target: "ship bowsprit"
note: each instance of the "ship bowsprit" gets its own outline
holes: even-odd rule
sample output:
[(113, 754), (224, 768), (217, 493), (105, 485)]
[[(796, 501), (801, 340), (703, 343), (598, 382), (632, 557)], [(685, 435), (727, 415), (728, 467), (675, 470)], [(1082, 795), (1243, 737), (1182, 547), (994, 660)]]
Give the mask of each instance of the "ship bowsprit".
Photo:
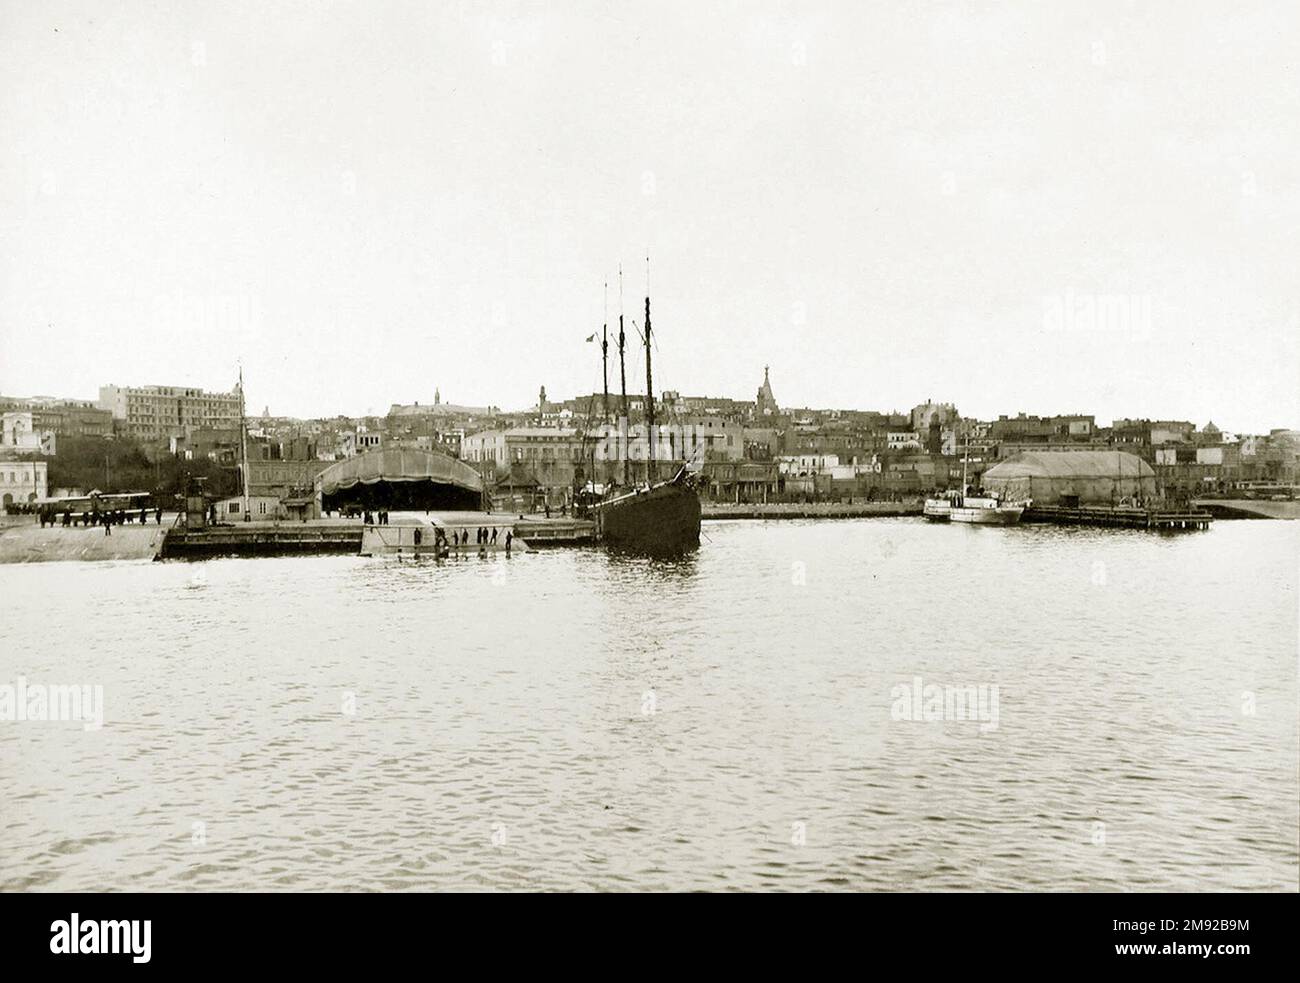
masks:
[(315, 479), (322, 510), (345, 510), (351, 508), (394, 511), (411, 510), (465, 511), (486, 509), (489, 505), (481, 476), (468, 464), (443, 453), (411, 449), (381, 449), (367, 452), (333, 464)]

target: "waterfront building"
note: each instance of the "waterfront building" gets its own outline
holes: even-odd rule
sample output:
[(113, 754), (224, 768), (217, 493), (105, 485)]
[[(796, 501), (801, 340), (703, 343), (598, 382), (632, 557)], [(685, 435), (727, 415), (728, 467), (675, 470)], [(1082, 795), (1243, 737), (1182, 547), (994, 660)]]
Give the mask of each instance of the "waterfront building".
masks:
[(839, 456), (832, 454), (798, 454), (778, 456), (777, 460), (780, 472), (784, 476), (794, 476), (801, 477), (823, 472), (838, 467), (839, 463)]
[(1023, 452), (1013, 458), (998, 463), (982, 474), (983, 488), (1008, 500), (1032, 499), (1037, 505), (1112, 505), (1122, 499), (1151, 498), (1157, 494), (1156, 472), (1150, 464), (1135, 455), (1116, 451), (1095, 450), (1079, 452), (1037, 451)]
[[(253, 520), (285, 519), (289, 517), (292, 507), (306, 498), (311, 498), (316, 480), (331, 465), (330, 461), (307, 458), (291, 459), (270, 456), (270, 448), (264, 446), (260, 448), (250, 447), (249, 470), (249, 510)], [(243, 494), (229, 497), (217, 503), (218, 518), (224, 521), (242, 521)], [(319, 504), (313, 497), (312, 504), (305, 514), (307, 518), (319, 517)]]
[(28, 503), (48, 497), (48, 462), (33, 460), (4, 459), (0, 457), (0, 507), (7, 511), (12, 506)]
[(206, 392), (200, 388), (167, 386), (124, 387), (109, 385), (100, 387), (98, 407), (110, 413), (115, 423), (116, 432), (122, 436), (141, 441), (158, 441), (187, 434), (193, 427), (236, 428), (240, 426), (242, 396), (237, 385), (234, 391), (226, 393)]
[(705, 462), (702, 472), (700, 488), (702, 497), (713, 501), (740, 503), (765, 503), (777, 496), (780, 485), (780, 477), (777, 462), (738, 461), (724, 461)]
[(241, 451), (239, 428), (196, 427), (186, 434), (169, 436), (168, 441), (168, 449), (170, 453), (186, 460), (210, 460), (223, 465), (232, 465), (238, 463)]
[(536, 488), (545, 501), (558, 504), (567, 500), (580, 473), (585, 475), (584, 462), (594, 450), (574, 428), (530, 426), (480, 432), (465, 436), (461, 442), (461, 459), (479, 472), (488, 488), (510, 488), (512, 494), (520, 488)]

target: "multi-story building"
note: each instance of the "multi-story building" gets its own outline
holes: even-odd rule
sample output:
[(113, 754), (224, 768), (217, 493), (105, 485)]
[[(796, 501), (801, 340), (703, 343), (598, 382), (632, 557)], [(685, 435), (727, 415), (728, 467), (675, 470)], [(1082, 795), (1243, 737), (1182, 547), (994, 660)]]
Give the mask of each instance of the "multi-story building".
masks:
[(12, 411), (0, 414), (0, 447), (49, 455), (56, 453), (56, 436), (53, 431), (36, 429), (35, 416), (32, 411)]
[(210, 393), (198, 388), (165, 386), (123, 387), (108, 385), (100, 388), (99, 407), (110, 412), (120, 435), (142, 441), (157, 441), (185, 435), (193, 428), (204, 427), (219, 429), (239, 427), (242, 411), (242, 396), (238, 388), (228, 393)]
[(922, 440), (920, 435), (913, 431), (892, 431), (887, 433), (887, 447), (891, 450), (902, 450), (906, 449), (919, 450), (922, 446)]
[(937, 425), (941, 428), (949, 427), (960, 418), (953, 403), (936, 403), (928, 401), (911, 409), (910, 416), (912, 429), (919, 434), (923, 434), (929, 431), (932, 425)]
[(7, 511), (13, 506), (23, 505), (48, 496), (48, 465), (46, 461), (0, 459), (0, 507)]
[(523, 488), (547, 503), (565, 503), (580, 474), (585, 475), (583, 465), (593, 450), (576, 429), (532, 426), (480, 432), (465, 436), (461, 442), (461, 458), (478, 471), (495, 496), (505, 498), (515, 496)]
[(1046, 417), (1032, 416), (1021, 413), (1015, 417), (1001, 416), (990, 424), (989, 435), (994, 441), (1024, 444), (1053, 444), (1094, 441), (1097, 436), (1095, 417), (1091, 415), (1073, 414)]
[(97, 437), (108, 436), (113, 433), (113, 421), (111, 413), (96, 406), (93, 402), (44, 396), (22, 397), (0, 397), (0, 412), (29, 412), (31, 416), (30, 430), (34, 432), (51, 432), (58, 436), (88, 436)]

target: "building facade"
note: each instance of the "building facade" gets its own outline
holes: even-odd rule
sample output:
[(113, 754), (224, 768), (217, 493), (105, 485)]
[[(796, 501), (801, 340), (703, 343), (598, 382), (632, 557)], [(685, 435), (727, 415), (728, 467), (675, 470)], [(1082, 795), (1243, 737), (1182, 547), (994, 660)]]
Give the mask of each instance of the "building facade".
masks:
[(35, 414), (30, 411), (11, 411), (0, 415), (0, 447), (11, 450), (25, 451), (47, 455), (56, 454), (56, 435), (53, 431), (36, 429)]
[(27, 504), (48, 496), (48, 465), (46, 461), (23, 460), (0, 460), (0, 507), (7, 511), (12, 507)]
[(100, 388), (98, 407), (111, 413), (117, 434), (140, 441), (157, 441), (185, 435), (195, 428), (204, 427), (216, 429), (238, 428), (242, 413), (242, 395), (238, 388), (228, 393), (211, 393), (197, 388), (165, 386), (125, 387), (109, 385)]
[(56, 436), (93, 437), (109, 436), (113, 434), (113, 419), (110, 413), (97, 407), (93, 402), (42, 396), (17, 398), (0, 396), (0, 412), (25, 412), (31, 414), (31, 424), (29, 429), (35, 432), (53, 432)]

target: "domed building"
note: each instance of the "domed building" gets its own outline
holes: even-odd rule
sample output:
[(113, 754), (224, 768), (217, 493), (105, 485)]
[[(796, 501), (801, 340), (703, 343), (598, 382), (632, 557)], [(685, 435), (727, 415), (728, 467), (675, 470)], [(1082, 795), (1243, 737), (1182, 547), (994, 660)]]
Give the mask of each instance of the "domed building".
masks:
[(1132, 454), (1115, 451), (1021, 452), (989, 468), (982, 477), (983, 488), (1008, 500), (1032, 499), (1035, 505), (1111, 505), (1122, 499), (1153, 498), (1157, 492), (1155, 471), (1148, 463)]

